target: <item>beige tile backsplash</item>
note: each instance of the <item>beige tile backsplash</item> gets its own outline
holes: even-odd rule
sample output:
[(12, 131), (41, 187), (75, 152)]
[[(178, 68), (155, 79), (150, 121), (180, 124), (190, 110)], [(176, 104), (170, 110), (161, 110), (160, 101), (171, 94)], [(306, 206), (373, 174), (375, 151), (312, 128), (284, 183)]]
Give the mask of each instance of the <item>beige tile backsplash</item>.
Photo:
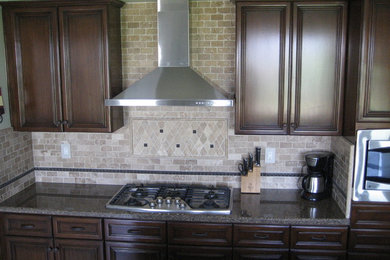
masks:
[[(33, 168), (33, 157), (31, 133), (19, 132), (13, 131), (11, 127), (6, 129), (0, 130), (0, 185), (7, 183), (20, 175)], [(34, 172), (20, 178), (8, 185), (0, 189), (0, 201), (1, 201), (11, 196), (27, 187), (35, 182)]]

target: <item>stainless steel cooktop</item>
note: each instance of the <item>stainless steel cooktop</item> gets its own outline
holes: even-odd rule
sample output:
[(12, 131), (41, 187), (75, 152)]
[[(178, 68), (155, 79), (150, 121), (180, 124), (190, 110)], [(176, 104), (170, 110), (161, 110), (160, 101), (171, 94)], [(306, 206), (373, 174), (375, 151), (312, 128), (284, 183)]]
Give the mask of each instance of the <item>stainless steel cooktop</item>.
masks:
[(232, 208), (232, 192), (230, 188), (226, 187), (201, 186), (189, 185), (168, 185), (150, 184), (144, 185), (126, 184), (114, 195), (106, 205), (107, 208), (118, 209), (139, 212), (159, 212), (182, 213), (205, 214), (231, 214)]

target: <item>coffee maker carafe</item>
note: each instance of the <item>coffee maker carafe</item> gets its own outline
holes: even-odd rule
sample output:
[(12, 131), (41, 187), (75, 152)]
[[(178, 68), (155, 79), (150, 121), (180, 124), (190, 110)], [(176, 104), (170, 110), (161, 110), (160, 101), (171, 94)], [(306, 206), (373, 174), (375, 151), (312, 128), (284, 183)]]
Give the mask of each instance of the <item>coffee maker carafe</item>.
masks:
[(302, 189), (303, 187), (302, 196), (304, 198), (312, 201), (316, 201), (324, 199), (330, 196), (332, 188), (333, 166), (334, 154), (330, 152), (310, 152), (305, 154), (305, 159), (307, 167), (307, 175), (303, 178), (302, 183)]

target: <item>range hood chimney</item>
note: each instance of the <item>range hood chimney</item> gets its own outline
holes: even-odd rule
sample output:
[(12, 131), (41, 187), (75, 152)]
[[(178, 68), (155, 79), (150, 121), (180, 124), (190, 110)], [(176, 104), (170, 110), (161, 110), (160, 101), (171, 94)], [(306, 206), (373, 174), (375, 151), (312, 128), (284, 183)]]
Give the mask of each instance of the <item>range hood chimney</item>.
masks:
[(105, 99), (105, 106), (233, 106), (233, 100), (226, 97), (197, 73), (189, 67), (189, 4), (188, 0), (157, 0), (158, 10), (158, 67), (138, 81), (133, 84), (112, 99)]

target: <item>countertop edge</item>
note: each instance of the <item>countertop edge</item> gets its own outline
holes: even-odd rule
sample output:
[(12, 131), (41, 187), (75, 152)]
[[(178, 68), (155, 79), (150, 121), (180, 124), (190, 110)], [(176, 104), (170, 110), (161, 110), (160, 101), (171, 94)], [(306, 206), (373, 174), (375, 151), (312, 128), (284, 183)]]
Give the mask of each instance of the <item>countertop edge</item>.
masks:
[(310, 218), (276, 218), (268, 217), (270, 218), (247, 217), (233, 217), (230, 215), (209, 215), (166, 213), (138, 213), (121, 211), (115, 212), (116, 211), (108, 212), (90, 212), (76, 211), (35, 209), (20, 207), (6, 207), (2, 206), (0, 209), (0, 213), (27, 214), (61, 216), (82, 217), (105, 218), (132, 219), (135, 220), (160, 221), (170, 221), (193, 222), (208, 222), (234, 224), (259, 224), (282, 225), (315, 225), (344, 226), (350, 224), (350, 219), (346, 218), (327, 219), (323, 218), (318, 219)]

